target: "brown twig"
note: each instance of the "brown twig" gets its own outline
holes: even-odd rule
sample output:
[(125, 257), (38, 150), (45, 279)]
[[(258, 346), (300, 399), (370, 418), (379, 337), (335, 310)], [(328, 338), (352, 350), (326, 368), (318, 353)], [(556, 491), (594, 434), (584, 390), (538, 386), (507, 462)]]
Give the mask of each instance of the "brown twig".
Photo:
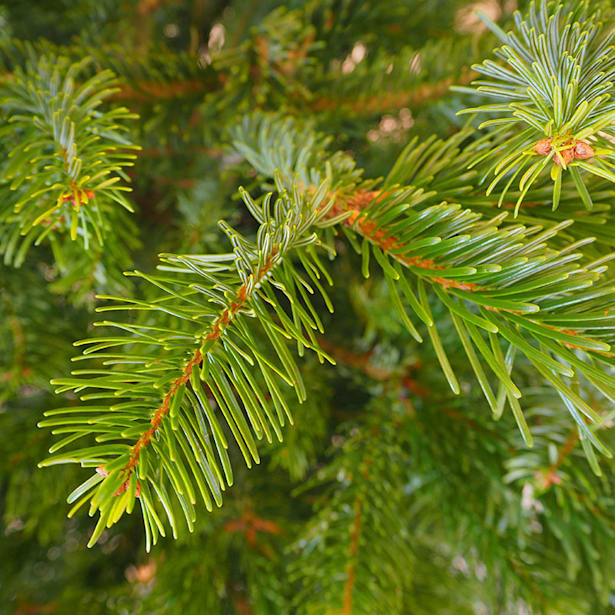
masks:
[[(306, 100), (296, 95), (295, 102), (299, 105), (316, 112), (347, 111), (357, 114), (369, 114), (384, 113), (391, 110), (422, 105), (431, 100), (440, 98), (446, 94), (453, 83), (452, 79), (448, 78), (436, 83), (425, 83), (409, 89), (396, 92), (384, 92), (364, 98), (334, 98), (322, 96), (312, 100)], [(153, 100), (162, 100), (197, 94), (205, 94), (221, 89), (228, 81), (229, 77), (220, 71), (214, 78), (185, 80), (166, 82), (145, 81), (137, 82), (133, 85), (123, 84), (118, 92), (112, 95), (110, 99), (144, 103)], [(276, 64), (275, 68), (284, 75), (294, 74), (299, 60), (304, 57), (311, 42), (306, 39), (299, 47), (297, 51), (290, 52), (286, 61)], [(265, 38), (257, 37), (254, 42), (259, 64), (248, 69), (250, 73), (260, 80), (262, 72), (262, 65), (269, 62)], [(472, 81), (477, 75), (472, 71), (464, 71), (455, 82), (462, 85)]]
[(224, 526), (224, 530), (228, 533), (239, 533), (243, 534), (249, 546), (259, 551), (269, 559), (273, 559), (273, 552), (268, 546), (261, 543), (257, 540), (257, 532), (261, 532), (271, 534), (279, 534), (283, 533), (282, 528), (274, 522), (257, 517), (251, 511), (246, 511), (239, 519), (228, 521)]
[(385, 368), (378, 367), (371, 364), (370, 359), (373, 353), (373, 349), (363, 353), (354, 353), (346, 349), (335, 344), (326, 338), (322, 337), (318, 339), (320, 347), (337, 360), (357, 369), (376, 381), (388, 381), (394, 376), (394, 372)]
[[(362, 523), (363, 495), (359, 494), (355, 500), (354, 507), (354, 516), (350, 534), (349, 560), (346, 572), (346, 580), (344, 588), (343, 601), (343, 606), (340, 615), (351, 615), (353, 600), (353, 591), (356, 579), (356, 569), (359, 546), (359, 542)], [(361, 473), (366, 482), (368, 478), (368, 470), (371, 462), (371, 458), (367, 457), (362, 465)]]
[[(350, 212), (350, 216), (344, 220), (343, 224), (355, 230), (382, 249), (385, 253), (404, 246), (397, 237), (389, 234), (383, 229), (377, 228), (377, 224), (371, 221), (363, 215), (363, 210), (386, 197), (388, 193), (380, 191), (357, 190), (352, 196), (344, 198), (338, 197), (336, 204), (329, 212), (330, 218), (344, 212)], [(411, 257), (396, 254), (395, 259), (407, 266), (434, 270), (446, 268), (436, 264), (433, 259), (423, 259), (417, 256)], [(461, 282), (445, 278), (430, 276), (430, 281), (436, 282), (444, 288), (454, 288), (471, 291), (476, 289), (477, 285), (471, 282)], [(336, 195), (331, 195), (334, 199)]]
[[(369, 114), (384, 113), (393, 109), (399, 109), (405, 107), (419, 106), (431, 100), (440, 98), (446, 94), (453, 83), (452, 78), (447, 78), (439, 82), (422, 84), (411, 89), (394, 92), (384, 92), (368, 97), (341, 99), (330, 98), (323, 96), (310, 103), (310, 108), (315, 111), (348, 111), (358, 114)], [(465, 71), (455, 82), (462, 85), (469, 83), (478, 75), (472, 71)]]
[[(193, 370), (199, 367), (203, 359), (201, 350), (197, 349), (184, 368), (181, 376), (174, 380), (163, 399), (162, 403), (156, 410), (150, 421), (150, 426), (139, 438), (130, 450), (130, 459), (121, 471), (124, 481), (114, 495), (120, 495), (128, 488), (131, 475), (139, 460), (141, 450), (147, 446), (160, 427), (164, 417), (168, 414), (173, 396), (181, 386), (185, 385), (190, 380)], [(274, 266), (274, 259), (277, 253), (274, 249), (265, 262), (238, 290), (235, 297), (212, 324), (208, 333), (202, 337), (207, 342), (213, 342), (217, 341), (226, 327), (245, 304), (249, 298), (248, 289), (256, 287)], [(105, 471), (103, 466), (101, 473)]]

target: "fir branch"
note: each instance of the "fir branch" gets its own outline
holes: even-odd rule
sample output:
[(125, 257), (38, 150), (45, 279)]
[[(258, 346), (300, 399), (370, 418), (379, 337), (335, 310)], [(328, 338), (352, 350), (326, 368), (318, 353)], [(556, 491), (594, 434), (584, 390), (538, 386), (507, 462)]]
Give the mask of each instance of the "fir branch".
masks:
[[(454, 203), (428, 204), (440, 196), (436, 188), (442, 183), (454, 192), (454, 185), (440, 177), (439, 170), (447, 164), (445, 155), (469, 134), (466, 130), (447, 142), (433, 140), (419, 148), (412, 141), (400, 156), (379, 191), (372, 182), (360, 182), (360, 174), (349, 157), (339, 153), (310, 158), (309, 151), (319, 137), (305, 128), (294, 146), (290, 132), (293, 122), (260, 116), (247, 117), (241, 130), (235, 133), (235, 146), (265, 178), (277, 167), (288, 178), (302, 182), (310, 192), (310, 179), (324, 173), (333, 178), (335, 206), (331, 213), (350, 230), (346, 234), (363, 260), (363, 273), (367, 278), (372, 255), (384, 275), (395, 307), (411, 335), (419, 342), (423, 339), (404, 306), (425, 326), (451, 390), (459, 394), (460, 388), (433, 319), (426, 289), (431, 287), (450, 314), (469, 361), (495, 417), (499, 418), (507, 402), (528, 445), (533, 439), (518, 400), (523, 395), (509, 375), (515, 350), (523, 354), (562, 396), (583, 437), (608, 457), (612, 453), (596, 438), (581, 416), (600, 423), (601, 417), (571, 389), (568, 379), (584, 375), (607, 399), (615, 398), (615, 378), (594, 367), (594, 362), (613, 365), (612, 336), (598, 325), (589, 329), (582, 323), (614, 318), (609, 308), (613, 292), (605, 275), (611, 255), (580, 267), (578, 249), (592, 240), (585, 239), (556, 250), (548, 242), (571, 223), (567, 220), (544, 231), (540, 227), (502, 226), (504, 215), (488, 220)], [(498, 383), (498, 392), (493, 392), (483, 360)], [(508, 345), (508, 359), (502, 355), (501, 343)], [(569, 349), (582, 350), (583, 358), (573, 355)], [(399, 186), (398, 180), (414, 182)]]
[[(101, 323), (130, 333), (124, 337), (105, 337), (77, 342), (89, 345), (80, 359), (106, 359), (106, 363), (120, 365), (121, 369), (86, 369), (75, 372), (75, 377), (54, 379), (58, 391), (94, 389), (81, 399), (114, 399), (105, 405), (73, 407), (50, 411), (41, 426), (54, 427), (54, 433), (70, 434), (49, 451), (55, 454), (40, 465), (77, 462), (86, 467), (96, 465), (99, 470), (69, 496), (69, 502), (76, 502), (70, 514), (91, 499), (91, 511), (100, 510), (100, 517), (89, 544), (93, 546), (105, 527), (112, 525), (126, 512), (130, 513), (138, 496), (143, 513), (148, 547), (164, 532), (154, 504), (160, 501), (176, 536), (178, 522), (166, 489), (173, 491), (189, 529), (193, 527), (197, 491), (210, 511), (213, 499), (221, 506), (221, 491), (234, 482), (227, 440), (216, 415), (221, 412), (249, 468), (260, 459), (254, 438), (272, 440), (270, 426), (280, 440), (286, 416), (292, 421), (291, 411), (275, 380), (294, 386), (299, 403), (306, 397), (299, 370), (284, 344), (286, 337), (296, 341), (301, 355), (306, 347), (314, 350), (322, 361), (328, 357), (318, 346), (312, 329), (323, 329), (304, 289), (312, 289), (288, 260), (288, 253), (301, 247), (303, 270), (329, 302), (318, 278), (325, 273), (312, 247), (321, 243), (313, 229), (330, 225), (327, 215), (332, 203), (323, 202), (327, 192), (325, 183), (307, 202), (295, 191), (293, 200), (279, 185), (280, 195), (272, 209), (269, 196), (257, 205), (244, 190), (242, 195), (246, 206), (261, 226), (255, 244), (224, 223), (220, 223), (236, 249), (232, 255), (163, 256), (165, 275), (151, 276), (134, 272), (164, 292), (160, 298), (150, 301), (129, 300), (126, 304), (101, 309), (131, 309), (168, 314), (172, 321), (166, 325)], [(98, 435), (94, 446), (56, 453), (91, 430)], [(273, 288), (290, 303), (290, 316), (284, 311)], [(271, 353), (279, 359), (278, 364), (266, 355)]]
[(341, 438), (342, 444), (331, 461), (305, 486), (322, 491), (314, 505), (316, 515), (292, 547), (293, 560), (290, 573), (298, 582), (293, 604), (299, 613), (322, 612), (328, 608), (345, 615), (380, 612), (401, 613), (404, 593), (411, 585), (413, 566), (410, 535), (403, 525), (401, 511), (404, 507), (403, 478), (397, 470), (397, 462), (403, 460), (403, 452), (389, 416), (383, 421), (353, 426), (352, 435)]
[(352, 113), (353, 115), (374, 114), (381, 114), (406, 107), (414, 108), (436, 100), (440, 99), (448, 93), (453, 83), (460, 84), (470, 83), (477, 74), (471, 71), (465, 71), (453, 82), (452, 77), (430, 83), (422, 83), (406, 90), (377, 93), (367, 97), (351, 98), (336, 98), (324, 96), (317, 98), (308, 104), (308, 108), (313, 111), (338, 112)]
[(606, 3), (583, 0), (575, 3), (563, 4), (548, 0), (531, 1), (526, 17), (518, 11), (514, 14), (515, 30), (506, 33), (483, 16), (488, 25), (504, 44), (494, 53), (505, 66), (488, 59), (472, 68), (487, 78), (476, 81), (477, 91), (502, 102), (467, 109), (459, 113), (494, 113), (496, 118), (483, 122), (480, 127), (494, 127), (500, 138), (489, 151), (479, 155), (476, 160), (488, 160), (489, 174), (495, 176), (487, 190), (488, 195), (502, 182), (509, 180), (501, 193), (502, 199), (518, 176), (520, 194), (515, 205), (516, 214), (528, 191), (538, 178), (549, 171), (553, 182), (553, 209), (559, 206), (563, 173), (568, 170), (587, 209), (591, 209), (593, 204), (583, 176), (587, 173), (615, 182), (615, 169), (610, 161), (614, 154), (612, 139), (615, 122), (615, 105), (612, 101), (615, 72), (615, 55), (611, 43), (613, 36), (607, 25), (613, 14)]
[[(362, 520), (363, 494), (358, 494), (354, 503), (354, 518), (352, 523), (349, 552), (349, 562), (346, 571), (346, 582), (344, 587), (343, 604), (341, 615), (351, 615), (353, 602), (353, 591), (356, 578), (356, 569)], [(364, 480), (368, 481), (368, 471), (371, 460), (368, 455), (364, 461), (360, 470), (362, 476)]]
[(116, 217), (114, 211), (116, 203), (132, 212), (132, 207), (122, 193), (130, 189), (118, 183), (127, 176), (122, 168), (133, 164), (135, 147), (122, 133), (127, 129), (119, 122), (137, 117), (124, 108), (114, 108), (101, 112), (98, 107), (114, 90), (117, 81), (110, 71), (104, 71), (78, 85), (76, 80), (91, 60), (87, 58), (72, 65), (66, 58), (44, 57), (22, 69), (17, 68), (12, 79), (4, 84), (1, 103), (8, 117), (4, 133), (13, 146), (0, 171), (0, 190), (5, 200), (0, 216), (0, 247), (6, 263), (22, 264), (29, 247), (47, 240), (58, 246), (63, 239), (78, 240), (87, 252), (91, 244), (102, 245)]

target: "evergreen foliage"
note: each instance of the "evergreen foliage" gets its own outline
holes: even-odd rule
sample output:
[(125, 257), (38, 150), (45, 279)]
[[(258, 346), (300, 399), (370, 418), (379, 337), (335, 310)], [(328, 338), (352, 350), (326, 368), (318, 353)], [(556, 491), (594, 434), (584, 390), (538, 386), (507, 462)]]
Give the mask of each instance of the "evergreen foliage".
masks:
[(103, 100), (118, 89), (112, 71), (102, 71), (79, 84), (75, 84), (89, 58), (72, 64), (65, 58), (43, 56), (26, 66), (24, 71), (19, 66), (4, 85), (2, 105), (7, 117), (3, 132), (3, 145), (8, 152), (1, 174), (3, 207), (1, 248), (6, 264), (21, 265), (31, 244), (39, 245), (44, 239), (50, 240), (55, 251), (61, 251), (60, 244), (65, 234), (73, 241), (79, 238), (84, 250), (88, 251), (91, 241), (101, 245), (112, 224), (120, 222), (111, 218), (110, 205), (115, 202), (133, 212), (132, 206), (121, 193), (129, 188), (117, 184), (126, 175), (121, 168), (132, 164), (135, 156), (124, 150), (134, 149), (122, 135), (127, 129), (116, 122), (137, 117), (122, 106), (101, 112), (98, 108)]
[(0, 600), (12, 612), (291, 614), (607, 614), (615, 611), (614, 412), (615, 378), (614, 235), (611, 204), (615, 196), (614, 10), (610, 0), (472, 2), (467, 0), (367, 2), (320, 0), (277, 2), (122, 0), (33, 5), (27, 21), (21, 3), (0, 2), (0, 148), (0, 341), (0, 442), (0, 511), (3, 519)]

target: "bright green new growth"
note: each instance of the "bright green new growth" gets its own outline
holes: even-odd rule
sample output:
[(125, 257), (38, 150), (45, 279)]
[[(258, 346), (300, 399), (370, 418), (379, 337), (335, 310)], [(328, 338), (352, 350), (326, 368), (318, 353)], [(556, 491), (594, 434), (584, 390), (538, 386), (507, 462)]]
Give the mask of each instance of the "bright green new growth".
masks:
[(472, 165), (488, 160), (485, 178), (495, 176), (486, 189), (488, 195), (503, 184), (499, 200), (501, 206), (511, 185), (518, 180), (520, 194), (515, 205), (515, 213), (519, 209), (528, 191), (541, 174), (550, 173), (553, 183), (553, 209), (557, 209), (560, 200), (563, 172), (570, 171), (579, 195), (588, 209), (592, 209), (592, 198), (585, 184), (583, 171), (615, 182), (613, 141), (615, 120), (614, 82), (615, 78), (615, 51), (613, 47), (612, 10), (604, 3), (587, 0), (577, 3), (561, 3), (550, 0), (532, 1), (526, 17), (518, 11), (514, 14), (515, 31), (505, 32), (483, 15), (482, 18), (503, 43), (494, 53), (504, 64), (488, 60), (472, 68), (486, 78), (474, 82), (479, 93), (502, 102), (466, 109), (460, 113), (490, 113), (499, 117), (482, 122), (479, 128), (494, 127), (495, 143), (489, 150), (476, 158)]
[(139, 147), (133, 145), (125, 134), (128, 129), (121, 122), (138, 117), (123, 106), (100, 110), (103, 101), (117, 91), (118, 81), (111, 71), (103, 70), (88, 78), (84, 77), (85, 68), (91, 63), (88, 58), (72, 64), (65, 58), (50, 56), (29, 61), (24, 68), (17, 67), (10, 79), (5, 79), (0, 90), (0, 102), (5, 114), (5, 122), (1, 129), (4, 145), (11, 149), (0, 167), (0, 192), (3, 202), (0, 208), (0, 249), (4, 254), (4, 262), (19, 266), (24, 260), (29, 247), (47, 239), (58, 254), (65, 239), (78, 240), (87, 252), (91, 244), (101, 245), (117, 217), (114, 212), (117, 204), (131, 212), (133, 207), (122, 193), (131, 189), (121, 184), (121, 180), (129, 180), (123, 168), (132, 165)]

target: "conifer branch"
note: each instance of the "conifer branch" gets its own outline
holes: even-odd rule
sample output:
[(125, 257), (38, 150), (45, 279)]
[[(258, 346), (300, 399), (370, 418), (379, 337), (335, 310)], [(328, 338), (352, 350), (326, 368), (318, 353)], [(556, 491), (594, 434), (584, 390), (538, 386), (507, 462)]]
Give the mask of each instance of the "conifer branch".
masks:
[[(167, 490), (172, 488), (190, 530), (193, 526), (197, 491), (210, 511), (213, 499), (221, 506), (221, 491), (233, 482), (227, 439), (216, 415), (221, 412), (249, 468), (260, 459), (254, 438), (272, 440), (271, 428), (281, 441), (285, 414), (292, 423), (291, 411), (276, 379), (295, 387), (299, 403), (306, 398), (300, 373), (283, 340), (294, 339), (301, 355), (306, 347), (314, 350), (321, 360), (329, 358), (318, 346), (313, 331), (323, 329), (305, 291), (314, 292), (288, 259), (288, 253), (300, 248), (303, 271), (329, 302), (318, 278), (326, 274), (312, 246), (322, 245), (314, 229), (331, 225), (327, 215), (333, 203), (324, 203), (328, 191), (324, 183), (307, 202), (295, 191), (292, 199), (279, 184), (279, 197), (271, 210), (270, 195), (257, 205), (244, 190), (242, 195), (247, 208), (261, 225), (255, 244), (224, 223), (220, 223), (236, 249), (232, 255), (164, 256), (163, 276), (138, 275), (164, 291), (164, 295), (153, 302), (135, 300), (101, 309), (131, 309), (168, 314), (172, 321), (164, 326), (145, 323), (132, 325), (106, 321), (100, 324), (127, 331), (127, 337), (105, 337), (77, 342), (90, 345), (79, 359), (106, 359), (107, 364), (134, 366), (121, 369), (86, 369), (75, 372), (76, 377), (55, 379), (58, 392), (73, 390), (79, 392), (89, 388), (102, 391), (81, 396), (83, 400), (113, 398), (107, 405), (74, 407), (50, 411), (41, 426), (54, 427), (54, 433), (70, 433), (49, 451), (55, 454), (40, 465), (77, 462), (86, 467), (96, 465), (98, 471), (69, 496), (69, 502), (76, 502), (71, 514), (90, 499), (90, 511), (100, 510), (100, 517), (89, 544), (93, 545), (105, 528), (116, 522), (126, 512), (130, 513), (138, 496), (143, 513), (148, 546), (165, 532), (156, 512), (156, 500), (163, 506), (175, 535), (178, 525)], [(97, 445), (67, 452), (55, 453), (85, 434), (82, 425), (89, 424), (97, 435)], [(290, 303), (290, 318), (283, 309), (277, 292)], [(278, 357), (278, 364), (269, 357), (270, 353)], [(223, 309), (209, 307), (213, 302)], [(107, 444), (108, 439), (122, 442)]]
[(31, 244), (38, 245), (44, 240), (51, 242), (57, 254), (64, 239), (78, 240), (86, 251), (93, 245), (102, 245), (117, 217), (114, 210), (116, 203), (131, 212), (133, 207), (122, 194), (129, 189), (118, 182), (128, 178), (122, 168), (133, 165), (135, 146), (121, 133), (127, 130), (120, 122), (137, 117), (124, 108), (114, 108), (101, 112), (99, 108), (104, 99), (114, 92), (117, 81), (110, 71), (103, 71), (79, 84), (75, 81), (91, 61), (87, 58), (71, 65), (66, 58), (44, 57), (22, 69), (16, 68), (13, 78), (4, 82), (1, 103), (9, 117), (3, 131), (13, 147), (0, 170), (0, 189), (4, 202), (0, 212), (0, 247), (5, 263), (21, 265)]
[[(346, 571), (346, 582), (344, 587), (342, 615), (351, 615), (353, 602), (353, 591), (356, 578), (356, 561), (358, 554), (362, 519), (363, 495), (359, 494), (356, 498), (354, 504), (354, 518), (352, 523), (349, 550), (349, 562)], [(363, 463), (360, 471), (364, 479), (368, 480), (368, 470), (370, 463), (370, 459), (368, 456)]]
[[(367, 278), (371, 255), (382, 271), (390, 289), (392, 301), (410, 334), (420, 343), (422, 335), (406, 311), (405, 303), (426, 329), (452, 391), (460, 393), (459, 384), (436, 329), (426, 288), (430, 287), (449, 313), (473, 370), (496, 419), (508, 404), (528, 445), (532, 445), (532, 436), (519, 403), (522, 393), (510, 377), (513, 351), (518, 351), (535, 366), (564, 399), (584, 439), (610, 458), (611, 452), (596, 437), (580, 416), (599, 423), (602, 418), (570, 387), (569, 379), (582, 375), (608, 399), (615, 398), (615, 379), (595, 368), (594, 363), (612, 364), (611, 336), (582, 323), (613, 318), (609, 306), (613, 292), (604, 276), (609, 257), (578, 266), (580, 255), (574, 251), (589, 241), (583, 240), (554, 250), (548, 242), (571, 223), (567, 220), (541, 232), (541, 227), (503, 226), (504, 215), (485, 221), (471, 210), (445, 201), (438, 202), (440, 181), (451, 191), (451, 183), (441, 179), (438, 170), (447, 164), (445, 154), (469, 134), (466, 130), (447, 142), (433, 141), (418, 146), (414, 140), (402, 153), (378, 191), (372, 182), (359, 182), (360, 173), (349, 158), (339, 153), (310, 159), (308, 152), (319, 137), (307, 129), (302, 132), (290, 122), (258, 115), (246, 119), (243, 127), (235, 132), (235, 146), (265, 178), (276, 168), (311, 191), (310, 178), (319, 178), (318, 170), (334, 178), (335, 213), (349, 230), (345, 233), (362, 257), (362, 271)], [(493, 392), (483, 361), (498, 384), (498, 392)], [(508, 359), (502, 354), (502, 345), (508, 348)], [(569, 352), (582, 350), (583, 358)]]
[(494, 51), (499, 62), (487, 60), (472, 68), (487, 78), (475, 82), (477, 91), (500, 102), (467, 109), (459, 113), (493, 113), (497, 118), (482, 122), (481, 127), (492, 127), (499, 138), (488, 151), (478, 154), (474, 164), (485, 160), (489, 174), (495, 177), (486, 190), (489, 195), (501, 182), (506, 182), (500, 198), (505, 195), (512, 183), (519, 177), (519, 196), (515, 205), (515, 215), (527, 193), (540, 176), (549, 172), (553, 183), (553, 210), (559, 206), (563, 176), (567, 171), (572, 176), (578, 193), (587, 209), (592, 209), (593, 203), (584, 178), (587, 172), (615, 183), (615, 168), (611, 162), (615, 152), (612, 141), (615, 118), (615, 104), (612, 100), (615, 75), (615, 55), (612, 44), (613, 34), (607, 25), (612, 16), (612, 9), (605, 3), (586, 0), (565, 4), (549, 0), (531, 1), (527, 16), (518, 11), (514, 15), (515, 31), (505, 32), (483, 15), (483, 19), (504, 45)]
[(321, 610), (326, 605), (345, 615), (361, 615), (380, 610), (395, 613), (400, 611), (405, 591), (409, 586), (413, 568), (410, 556), (410, 535), (400, 522), (399, 512), (404, 506), (401, 484), (403, 477), (396, 471), (395, 460), (404, 457), (390, 421), (356, 426), (351, 436), (347, 435), (332, 460), (306, 487), (319, 488), (322, 493), (314, 504), (316, 515), (293, 546), (293, 562), (290, 573), (299, 580), (294, 606), (299, 614)]

